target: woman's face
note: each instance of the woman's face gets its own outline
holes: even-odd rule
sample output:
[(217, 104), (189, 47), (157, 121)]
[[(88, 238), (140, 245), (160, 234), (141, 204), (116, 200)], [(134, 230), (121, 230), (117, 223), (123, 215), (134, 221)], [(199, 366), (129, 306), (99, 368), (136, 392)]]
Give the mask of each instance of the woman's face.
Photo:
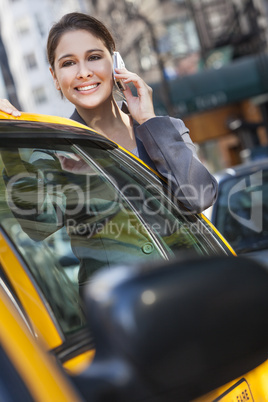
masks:
[(113, 63), (111, 54), (101, 40), (85, 30), (77, 30), (64, 33), (61, 38), (55, 52), (55, 57), (54, 72), (51, 70), (56, 88), (62, 91), (63, 95), (78, 108), (91, 109), (98, 107), (112, 95), (113, 83)]

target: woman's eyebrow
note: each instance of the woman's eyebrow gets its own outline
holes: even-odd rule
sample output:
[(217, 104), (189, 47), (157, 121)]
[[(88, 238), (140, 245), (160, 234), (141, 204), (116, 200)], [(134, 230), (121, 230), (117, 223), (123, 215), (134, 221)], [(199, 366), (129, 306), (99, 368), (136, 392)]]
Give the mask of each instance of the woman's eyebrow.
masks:
[(59, 61), (65, 58), (71, 57), (75, 56), (72, 54), (66, 54), (58, 58), (58, 62)]
[[(98, 51), (103, 53), (104, 51), (102, 49), (96, 48), (95, 49), (91, 49), (86, 51), (85, 54), (88, 54), (93, 52)], [(65, 58), (72, 57), (76, 56), (73, 54), (66, 54), (61, 56), (60, 56), (58, 60), (59, 61)]]

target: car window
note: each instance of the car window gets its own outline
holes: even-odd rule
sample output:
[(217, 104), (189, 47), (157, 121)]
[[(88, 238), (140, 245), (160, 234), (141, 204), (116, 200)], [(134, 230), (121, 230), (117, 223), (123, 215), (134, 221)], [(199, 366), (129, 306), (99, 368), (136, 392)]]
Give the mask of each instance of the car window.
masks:
[(81, 298), (85, 284), (90, 281), (93, 273), (103, 267), (112, 267), (117, 264), (141, 261), (153, 263), (159, 259), (170, 259), (180, 250), (193, 251), (204, 256), (224, 251), (199, 218), (179, 209), (180, 205), (168, 195), (161, 181), (153, 174), (149, 172), (120, 150), (109, 150), (95, 142), (87, 140), (78, 140), (73, 143), (64, 139), (35, 139), (32, 147), (33, 140), (25, 139), (5, 143), (5, 147), (1, 147), (2, 169), (2, 180), (0, 184), (0, 215), (2, 227), (12, 240), (26, 262), (31, 275), (38, 285), (66, 337), (85, 326)]
[[(126, 153), (116, 149), (117, 150), (108, 151), (111, 161), (109, 166), (106, 161), (103, 164), (103, 158), (98, 158), (95, 154), (95, 160), (104, 172), (113, 180), (116, 185), (121, 197), (127, 199), (131, 204), (140, 218), (142, 225), (150, 230), (154, 235), (155, 240), (160, 243), (168, 257), (173, 256), (183, 250), (192, 250), (201, 255), (208, 255), (220, 251), (217, 246), (215, 250), (215, 239), (212, 240), (210, 236), (211, 232), (201, 223), (200, 219), (184, 208), (180, 203), (166, 188), (161, 180), (157, 180), (157, 176), (146, 169), (138, 168), (133, 158), (128, 157)], [(92, 150), (83, 145), (83, 148), (88, 156), (92, 155)]]
[(250, 175), (247, 174), (231, 178), (221, 183), (220, 188), (215, 216), (215, 225), (226, 238), (237, 252), (244, 252), (267, 248), (268, 242), (268, 170), (258, 171)]

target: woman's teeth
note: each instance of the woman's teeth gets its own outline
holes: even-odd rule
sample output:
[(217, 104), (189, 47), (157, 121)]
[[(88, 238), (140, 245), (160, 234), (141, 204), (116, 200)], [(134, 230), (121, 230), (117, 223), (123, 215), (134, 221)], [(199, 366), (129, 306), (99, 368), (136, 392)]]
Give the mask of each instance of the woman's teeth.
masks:
[(77, 87), (77, 90), (80, 91), (84, 91), (92, 89), (97, 87), (99, 85), (97, 84), (93, 84), (95, 85), (91, 85), (83, 87)]

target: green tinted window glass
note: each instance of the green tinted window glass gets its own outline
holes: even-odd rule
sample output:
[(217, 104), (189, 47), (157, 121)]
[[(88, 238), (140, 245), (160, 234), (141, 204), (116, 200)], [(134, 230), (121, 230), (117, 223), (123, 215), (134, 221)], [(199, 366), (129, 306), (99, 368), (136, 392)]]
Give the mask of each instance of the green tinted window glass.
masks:
[(266, 249), (268, 244), (268, 170), (259, 170), (246, 175), (231, 178), (223, 182), (220, 188), (217, 204), (216, 217), (215, 225), (226, 238), (238, 253), (256, 250)]
[(141, 261), (152, 264), (159, 259), (169, 259), (179, 252), (183, 250), (205, 255), (223, 252), (219, 244), (199, 218), (188, 213), (179, 206), (164, 190), (163, 183), (120, 150), (108, 150), (89, 140), (78, 140), (75, 145), (64, 139), (45, 139), (36, 138), (32, 147), (32, 140), (13, 141), (0, 150), (2, 159), (2, 179), (0, 185), (0, 213), (2, 226), (13, 241), (25, 260), (31, 273), (44, 295), (51, 310), (63, 331), (67, 335), (77, 331), (85, 325), (81, 304), (81, 297), (84, 285), (92, 279), (92, 274), (102, 267), (112, 267), (123, 263), (130, 264)]

